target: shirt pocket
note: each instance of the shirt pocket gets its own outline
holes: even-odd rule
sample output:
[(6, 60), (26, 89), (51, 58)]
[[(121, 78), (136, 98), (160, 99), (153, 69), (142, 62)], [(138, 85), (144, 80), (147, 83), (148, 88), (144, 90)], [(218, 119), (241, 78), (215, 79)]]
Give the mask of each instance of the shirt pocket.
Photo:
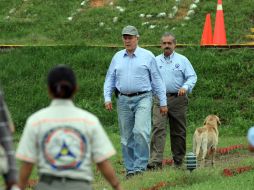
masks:
[(183, 71), (180, 69), (178, 69), (174, 68), (173, 70), (174, 76), (178, 78), (183, 76)]

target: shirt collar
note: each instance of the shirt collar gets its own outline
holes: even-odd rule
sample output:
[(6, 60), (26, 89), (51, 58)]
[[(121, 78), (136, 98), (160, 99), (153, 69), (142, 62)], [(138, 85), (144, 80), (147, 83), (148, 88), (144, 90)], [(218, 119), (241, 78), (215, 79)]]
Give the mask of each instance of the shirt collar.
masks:
[(167, 60), (171, 60), (173, 57), (175, 53), (175, 51), (174, 51), (169, 55), (171, 56), (164, 56), (164, 53), (163, 56), (166, 61)]
[[(135, 58), (138, 54), (140, 48), (138, 47), (140, 46), (137, 46), (133, 54), (133, 55)], [(126, 49), (125, 48), (124, 55), (123, 57), (128, 56), (128, 53)]]
[(53, 99), (51, 102), (50, 106), (74, 106), (74, 104), (72, 100), (70, 99)]

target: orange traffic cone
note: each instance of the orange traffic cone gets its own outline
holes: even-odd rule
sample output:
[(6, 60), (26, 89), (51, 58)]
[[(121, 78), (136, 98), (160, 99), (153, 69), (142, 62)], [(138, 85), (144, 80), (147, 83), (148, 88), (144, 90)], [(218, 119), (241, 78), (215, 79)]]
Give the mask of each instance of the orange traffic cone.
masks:
[(204, 45), (211, 45), (213, 43), (212, 34), (211, 18), (210, 14), (208, 14), (207, 13), (206, 18), (203, 31), (201, 40), (200, 44), (201, 46)]
[(227, 44), (226, 39), (226, 35), (224, 23), (224, 17), (222, 5), (222, 0), (218, 0), (216, 16), (215, 23), (214, 31), (213, 42), (214, 45), (225, 45)]

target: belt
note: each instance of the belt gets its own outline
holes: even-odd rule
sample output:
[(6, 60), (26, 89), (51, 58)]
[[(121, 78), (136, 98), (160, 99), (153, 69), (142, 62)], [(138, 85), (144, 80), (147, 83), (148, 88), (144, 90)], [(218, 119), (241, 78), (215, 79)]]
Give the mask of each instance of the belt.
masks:
[(150, 91), (143, 91), (139, 92), (127, 94), (119, 92), (119, 96), (120, 95), (131, 97), (136, 96), (149, 92)]
[(47, 174), (42, 174), (40, 177), (40, 181), (42, 181), (48, 183), (52, 183), (53, 181), (68, 182), (73, 181), (77, 181), (82, 182), (89, 183), (91, 182), (85, 179), (78, 179), (67, 177), (56, 176)]
[(178, 93), (167, 93), (166, 95), (169, 97), (173, 96), (176, 97), (178, 96)]

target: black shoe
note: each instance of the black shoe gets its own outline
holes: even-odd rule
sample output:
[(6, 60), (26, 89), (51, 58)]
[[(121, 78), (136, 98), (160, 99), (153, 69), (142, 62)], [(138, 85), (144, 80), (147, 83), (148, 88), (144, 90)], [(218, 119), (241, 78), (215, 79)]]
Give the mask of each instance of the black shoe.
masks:
[(147, 170), (157, 170), (162, 169), (162, 163), (151, 163), (147, 165)]
[(132, 173), (128, 173), (127, 175), (126, 173), (126, 178), (127, 180), (131, 178), (136, 174)]
[(183, 165), (182, 162), (178, 161), (174, 161), (173, 166), (173, 168), (178, 169), (183, 169)]
[(143, 175), (143, 172), (141, 171), (137, 171), (133, 174), (138, 175)]

